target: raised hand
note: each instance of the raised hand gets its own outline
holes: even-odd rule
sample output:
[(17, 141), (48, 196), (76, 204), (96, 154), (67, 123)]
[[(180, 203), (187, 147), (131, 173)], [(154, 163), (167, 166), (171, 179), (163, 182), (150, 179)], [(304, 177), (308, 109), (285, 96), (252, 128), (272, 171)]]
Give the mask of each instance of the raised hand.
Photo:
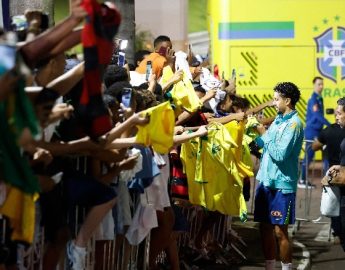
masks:
[(256, 126), (256, 129), (260, 135), (264, 134), (266, 131), (266, 129), (264, 125), (260, 124), (261, 125)]
[(208, 91), (207, 92), (203, 98), (203, 99), (205, 102), (215, 97), (217, 92), (217, 90), (213, 89), (211, 89)]
[(168, 47), (166, 51), (165, 58), (166, 58), (168, 63), (170, 64), (174, 64), (175, 62), (176, 57), (175, 56), (175, 51), (172, 49)]
[(170, 80), (171, 80), (173, 84), (174, 84), (182, 80), (183, 78), (183, 70), (179, 70), (175, 72), (173, 76), (172, 76)]
[(150, 119), (148, 115), (143, 115), (139, 113), (136, 113), (131, 116), (131, 122), (132, 120), (135, 125), (145, 125), (149, 123)]
[(202, 126), (200, 126), (198, 130), (196, 132), (200, 137), (205, 136), (208, 134), (208, 131), (206, 126), (204, 125)]
[(120, 170), (130, 170), (134, 168), (138, 160), (138, 156), (140, 155), (134, 155), (132, 156), (131, 156), (125, 159), (118, 163), (118, 166)]
[(242, 121), (245, 117), (245, 113), (244, 112), (241, 112), (233, 114), (234, 120), (238, 121)]
[(72, 0), (71, 3), (71, 16), (75, 19), (80, 22), (87, 16), (87, 12), (85, 10), (82, 6), (82, 4), (81, 6), (82, 0)]

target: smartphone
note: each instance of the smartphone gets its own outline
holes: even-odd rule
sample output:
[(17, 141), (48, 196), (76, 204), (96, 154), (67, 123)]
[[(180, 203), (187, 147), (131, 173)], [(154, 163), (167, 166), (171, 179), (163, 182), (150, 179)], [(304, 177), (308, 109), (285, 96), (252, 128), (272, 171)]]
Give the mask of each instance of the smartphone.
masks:
[(119, 52), (118, 57), (118, 66), (123, 67), (125, 64), (125, 53), (123, 52)]
[(120, 40), (119, 43), (119, 50), (123, 51), (127, 48), (128, 44), (128, 40)]
[(236, 71), (234, 68), (232, 71), (232, 79), (235, 79), (236, 77)]
[(26, 18), (25, 15), (16, 15), (11, 17), (11, 30), (16, 32), (21, 31), (26, 31), (28, 27), (28, 23)]
[(131, 102), (132, 90), (131, 88), (123, 88), (122, 93), (122, 98), (121, 103), (127, 108), (129, 108), (131, 106)]
[(49, 15), (45, 13), (41, 13), (41, 27), (40, 27), (42, 31), (44, 31), (48, 29), (49, 27)]
[(167, 52), (167, 47), (165, 47), (161, 46), (158, 52), (159, 54), (165, 57)]
[(150, 76), (152, 72), (152, 61), (147, 61), (146, 68), (146, 78), (145, 76), (146, 81), (148, 81)]
[(16, 47), (5, 44), (1, 44), (0, 47), (0, 69), (6, 72), (14, 68), (16, 64)]
[(225, 78), (225, 73), (226, 72), (222, 71), (222, 80), (226, 79)]

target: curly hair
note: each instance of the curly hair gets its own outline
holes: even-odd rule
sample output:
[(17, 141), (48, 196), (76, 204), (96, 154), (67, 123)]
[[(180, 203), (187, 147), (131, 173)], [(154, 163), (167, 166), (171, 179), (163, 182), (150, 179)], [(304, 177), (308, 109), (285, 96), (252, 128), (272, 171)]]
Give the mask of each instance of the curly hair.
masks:
[(337, 100), (337, 105), (343, 106), (342, 107), (342, 109), (345, 113), (345, 97), (343, 97)]
[(299, 89), (294, 83), (290, 82), (280, 82), (282, 83), (278, 83), (274, 88), (274, 91), (280, 94), (282, 97), (291, 99), (291, 103), (293, 107), (294, 107), (299, 100), (301, 94)]

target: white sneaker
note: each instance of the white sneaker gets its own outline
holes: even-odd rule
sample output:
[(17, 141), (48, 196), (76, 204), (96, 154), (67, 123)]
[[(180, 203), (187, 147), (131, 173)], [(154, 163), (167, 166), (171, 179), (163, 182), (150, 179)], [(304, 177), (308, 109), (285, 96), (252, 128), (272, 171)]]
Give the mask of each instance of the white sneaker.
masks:
[(67, 244), (67, 256), (69, 261), (69, 265), (71, 270), (83, 270), (85, 269), (86, 253), (86, 248), (79, 247), (75, 246), (74, 242), (70, 241)]
[(309, 189), (314, 189), (316, 186), (315, 185), (310, 183), (309, 181), (307, 186), (306, 182), (303, 182), (299, 181), (297, 187), (298, 185), (298, 188), (304, 189), (308, 188)]

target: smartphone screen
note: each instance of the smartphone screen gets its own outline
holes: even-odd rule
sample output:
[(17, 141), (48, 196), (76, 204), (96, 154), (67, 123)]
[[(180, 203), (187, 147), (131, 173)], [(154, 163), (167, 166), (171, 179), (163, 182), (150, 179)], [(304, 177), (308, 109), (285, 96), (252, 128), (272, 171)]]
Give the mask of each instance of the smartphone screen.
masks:
[(125, 53), (123, 52), (119, 52), (118, 59), (118, 66), (123, 67), (125, 64)]
[(4, 70), (5, 72), (10, 70), (14, 68), (16, 64), (16, 48), (17, 47), (3, 44), (1, 45), (0, 46), (0, 68)]
[(121, 103), (127, 108), (129, 108), (131, 105), (131, 99), (132, 89), (130, 88), (123, 88), (122, 93), (122, 98)]
[(26, 18), (25, 15), (16, 15), (11, 17), (11, 30), (16, 31), (22, 31), (27, 30), (28, 26), (28, 23)]
[(48, 29), (49, 27), (49, 18), (48, 14), (44, 13), (42, 13), (41, 16), (41, 27), (42, 31), (44, 31)]
[(152, 63), (151, 61), (147, 61), (146, 70), (146, 76), (145, 78), (147, 82), (152, 72)]
[(161, 46), (158, 52), (160, 55), (165, 56), (166, 56), (167, 48), (168, 47), (165, 47)]

